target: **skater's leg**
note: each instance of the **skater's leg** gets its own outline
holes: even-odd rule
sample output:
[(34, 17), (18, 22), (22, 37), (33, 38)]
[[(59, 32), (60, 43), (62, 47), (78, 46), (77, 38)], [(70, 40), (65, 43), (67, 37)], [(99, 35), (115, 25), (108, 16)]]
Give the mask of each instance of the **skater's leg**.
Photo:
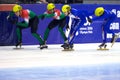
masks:
[(22, 29), (26, 28), (28, 27), (18, 26), (17, 27), (16, 31), (18, 40), (16, 46), (15, 44), (16, 47), (20, 46), (21, 48), (22, 44)]
[(52, 20), (49, 24), (44, 33), (44, 41), (46, 42), (47, 39), (51, 30), (58, 25), (58, 22), (56, 20)]
[(36, 33), (32, 33), (33, 36), (38, 40), (41, 45), (45, 44), (44, 43), (44, 42), (40, 36), (41, 35), (39, 35)]
[(59, 26), (59, 31), (61, 34), (64, 40), (64, 44), (61, 45), (61, 47), (64, 47), (67, 43), (68, 45), (68, 40), (62, 28), (60, 27)]
[(102, 37), (103, 41), (99, 46), (99, 48), (101, 48), (105, 46), (106, 47), (107, 46), (106, 43), (107, 33), (105, 28), (104, 27), (104, 23), (102, 26)]
[(104, 29), (103, 34), (103, 43), (106, 43), (107, 41), (107, 33)]
[(60, 34), (61, 32), (62, 37), (66, 43), (67, 39), (67, 38), (63, 30), (63, 29), (66, 25), (66, 17), (62, 19), (58, 22), (59, 27), (58, 27)]
[(18, 27), (16, 30), (17, 34), (18, 42), (21, 42), (22, 40), (22, 32), (20, 28)]
[[(74, 30), (70, 36), (70, 38), (69, 43), (72, 44), (74, 39), (76, 35), (76, 33), (79, 29), (82, 25), (83, 27), (83, 24), (86, 22), (82, 21), (80, 23), (78, 22), (79, 23), (75, 25)], [(79, 25), (78, 26), (78, 24), (79, 24)]]
[(107, 38), (107, 33), (112, 33), (113, 36), (114, 34), (114, 32), (113, 31), (109, 29), (110, 23), (111, 25), (112, 20), (106, 20), (103, 25), (102, 27), (103, 29), (102, 28), (102, 33), (103, 43), (100, 45), (99, 46), (100, 48), (106, 46)]
[(110, 24), (114, 21), (116, 16), (113, 14), (112, 15), (107, 21), (105, 25), (105, 29), (107, 33), (112, 33), (112, 35), (111, 44), (113, 42), (115, 37), (115, 33), (111, 30), (110, 29)]
[(74, 21), (74, 24), (72, 24), (69, 37), (68, 36), (69, 44), (68, 46), (67, 44), (67, 48), (69, 46), (70, 49), (74, 48), (73, 47), (73, 41), (76, 35), (75, 35), (78, 30), (84, 23), (84, 21), (82, 22), (81, 20), (81, 24), (79, 21)]
[(31, 32), (34, 37), (39, 41), (40, 45), (44, 45), (44, 42), (40, 36), (37, 32), (39, 20), (37, 17), (34, 18), (29, 21), (31, 22), (29, 26), (31, 26)]
[(111, 44), (113, 42), (115, 38), (115, 34), (112, 30), (108, 29), (106, 29), (107, 34), (108, 33), (111, 33), (112, 35)]
[(59, 27), (59, 31), (61, 34), (65, 42), (66, 40), (67, 42), (67, 38), (64, 32), (62, 27)]
[[(17, 26), (16, 30), (18, 41), (18, 42), (22, 42), (22, 29), (28, 28), (28, 26), (24, 26), (16, 24), (18, 25), (15, 26)], [(23, 21), (18, 24), (24, 24), (26, 22)]]
[(47, 27), (44, 33), (44, 41), (46, 41), (49, 35), (50, 29), (48, 28)]

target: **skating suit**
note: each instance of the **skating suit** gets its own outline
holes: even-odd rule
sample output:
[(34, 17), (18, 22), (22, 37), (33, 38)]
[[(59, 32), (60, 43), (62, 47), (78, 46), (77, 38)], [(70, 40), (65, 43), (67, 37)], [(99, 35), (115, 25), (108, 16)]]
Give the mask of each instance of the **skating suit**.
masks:
[(92, 20), (94, 21), (98, 19), (102, 20), (101, 19), (103, 20), (102, 29), (103, 31), (101, 32), (105, 33), (103, 35), (103, 42), (106, 43), (107, 35), (107, 33), (112, 33), (112, 37), (113, 36), (115, 35), (113, 31), (111, 30), (110, 29), (110, 24), (115, 20), (116, 16), (114, 13), (108, 10), (104, 10), (104, 11), (103, 15), (102, 15), (98, 17), (94, 17)]
[(67, 19), (67, 24), (69, 24), (70, 30), (70, 34), (74, 35), (73, 36), (73, 38), (69, 40), (69, 43), (72, 44), (73, 42), (73, 40), (77, 31), (78, 31), (80, 27), (84, 25), (85, 22), (86, 24), (86, 17), (88, 17), (88, 15), (86, 11), (83, 11), (72, 8), (69, 15), (68, 14), (66, 21)]

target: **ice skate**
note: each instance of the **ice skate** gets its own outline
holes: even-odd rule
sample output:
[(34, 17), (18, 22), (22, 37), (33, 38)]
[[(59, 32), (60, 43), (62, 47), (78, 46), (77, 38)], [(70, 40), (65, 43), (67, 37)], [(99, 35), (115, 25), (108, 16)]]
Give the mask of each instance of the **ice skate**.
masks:
[(46, 45), (40, 45), (40, 49), (48, 48), (48, 46)]
[(63, 47), (64, 47), (65, 43), (60, 46)]
[(62, 48), (63, 46), (63, 48), (67, 46), (67, 44), (68, 44), (70, 43), (65, 43), (61, 45)]
[(16, 45), (16, 48), (19, 48), (17, 47), (21, 48), (22, 44), (21, 40), (20, 43), (19, 41)]
[(74, 45), (72, 44), (70, 44), (70, 48), (73, 49)]
[(106, 48), (108, 46), (104, 43), (103, 42), (100, 46), (99, 44), (99, 48), (96, 50), (108, 50), (110, 49)]
[(65, 44), (63, 48), (65, 49), (62, 51), (72, 51), (73, 49), (73, 44), (69, 45), (71, 44)]
[(25, 49), (23, 48), (22, 47), (22, 42), (21, 41), (19, 42), (15, 45), (17, 47), (12, 49)]
[(120, 35), (114, 35), (111, 41), (112, 45), (111, 43), (111, 47), (112, 47), (119, 36)]

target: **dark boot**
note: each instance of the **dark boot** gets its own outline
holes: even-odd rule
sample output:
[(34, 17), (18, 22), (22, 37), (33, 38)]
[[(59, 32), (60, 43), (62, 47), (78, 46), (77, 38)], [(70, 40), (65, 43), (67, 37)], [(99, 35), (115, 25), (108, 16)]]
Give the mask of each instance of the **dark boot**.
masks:
[(73, 49), (74, 45), (72, 44), (74, 43), (70, 44), (70, 48)]
[(66, 43), (65, 43), (63, 47), (65, 49), (69, 49), (70, 48), (70, 44)]
[(67, 44), (65, 43), (60, 46), (63, 47)]
[(20, 40), (19, 42), (15, 45), (17, 49), (18, 46), (20, 46), (21, 49), (22, 43)]
[(48, 46), (44, 44), (45, 45), (40, 45), (40, 49), (48, 48)]
[(104, 47), (105, 48), (108, 46), (104, 43), (103, 43), (99, 45), (100, 48)]
[(65, 43), (60, 46), (63, 47), (63, 48), (69, 44), (70, 43)]

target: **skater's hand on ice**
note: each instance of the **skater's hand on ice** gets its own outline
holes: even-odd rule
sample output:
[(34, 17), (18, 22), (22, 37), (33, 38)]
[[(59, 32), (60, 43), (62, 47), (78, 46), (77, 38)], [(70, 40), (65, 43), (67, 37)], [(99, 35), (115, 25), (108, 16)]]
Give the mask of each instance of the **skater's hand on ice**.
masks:
[(92, 23), (92, 19), (88, 18), (88, 22)]

